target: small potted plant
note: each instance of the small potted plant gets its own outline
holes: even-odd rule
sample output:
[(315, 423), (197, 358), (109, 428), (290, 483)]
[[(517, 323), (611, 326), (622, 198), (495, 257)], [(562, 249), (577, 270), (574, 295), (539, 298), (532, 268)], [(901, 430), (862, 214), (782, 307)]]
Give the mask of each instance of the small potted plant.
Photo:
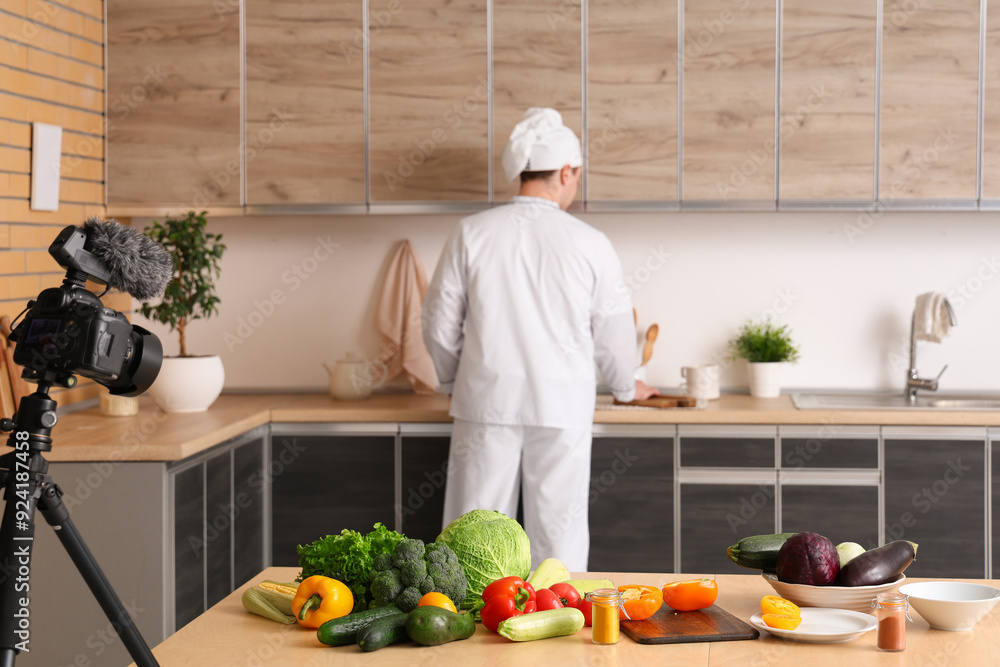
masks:
[(786, 363), (798, 362), (799, 350), (792, 342), (787, 325), (777, 327), (769, 320), (761, 322), (750, 320), (741, 327), (737, 336), (730, 341), (729, 346), (731, 359), (741, 358), (747, 360), (751, 395), (757, 397), (777, 397), (780, 392), (780, 371)]
[(158, 304), (143, 303), (140, 313), (145, 317), (167, 325), (179, 335), (179, 357), (165, 357), (159, 374), (148, 392), (159, 407), (168, 412), (197, 412), (206, 410), (221, 393), (225, 378), (222, 362), (218, 355), (196, 356), (188, 353), (186, 333), (188, 325), (195, 320), (217, 315), (219, 300), (215, 288), (215, 281), (220, 275), (220, 261), (226, 248), (221, 242), (221, 235), (206, 233), (206, 212), (197, 213), (192, 211), (182, 218), (166, 218), (162, 224), (155, 220), (143, 233), (163, 246), (173, 256), (174, 274)]

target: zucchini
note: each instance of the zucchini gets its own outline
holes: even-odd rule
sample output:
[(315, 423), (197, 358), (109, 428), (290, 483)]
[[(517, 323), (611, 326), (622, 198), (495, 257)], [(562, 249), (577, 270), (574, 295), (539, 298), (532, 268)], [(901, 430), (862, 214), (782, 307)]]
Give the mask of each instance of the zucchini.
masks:
[(561, 582), (571, 585), (582, 596), (601, 588), (616, 588), (615, 584), (610, 579), (571, 579)]
[(762, 570), (766, 572), (775, 572), (779, 550), (786, 540), (795, 533), (782, 533), (780, 534), (757, 535), (744, 538), (727, 549), (727, 555), (735, 564), (748, 568)]
[(406, 626), (408, 615), (401, 612), (400, 614), (376, 619), (357, 632), (357, 644), (363, 651), (370, 652), (407, 639)]
[(405, 626), (407, 635), (416, 643), (426, 646), (434, 646), (471, 637), (475, 631), (475, 622), (469, 613), (456, 613), (449, 610), (434, 606), (424, 606), (416, 608), (409, 613)]
[(540, 611), (509, 618), (500, 623), (497, 632), (501, 635), (513, 641), (530, 641), (574, 634), (584, 627), (585, 619), (583, 612), (575, 608), (567, 607)]
[(406, 614), (393, 604), (354, 613), (327, 621), (317, 629), (317, 638), (323, 644), (330, 646), (344, 646), (356, 643), (359, 631), (373, 621), (382, 618)]
[(866, 551), (847, 562), (838, 574), (836, 583), (843, 586), (868, 586), (890, 582), (900, 575), (916, 558), (917, 544), (906, 540), (896, 540), (880, 547)]

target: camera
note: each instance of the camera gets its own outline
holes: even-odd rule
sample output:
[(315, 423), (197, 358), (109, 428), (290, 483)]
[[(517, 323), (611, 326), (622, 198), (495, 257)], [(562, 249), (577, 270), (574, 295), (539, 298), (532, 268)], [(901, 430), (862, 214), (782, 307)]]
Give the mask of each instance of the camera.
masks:
[(97, 295), (86, 289), (85, 284), (88, 278), (114, 287), (121, 278), (101, 259), (102, 251), (93, 246), (86, 230), (72, 225), (65, 228), (50, 245), (49, 252), (68, 271), (61, 286), (43, 290), (35, 300), (29, 301), (23, 320), (13, 328), (9, 339), (17, 343), (13, 361), (25, 368), (21, 376), (30, 381), (56, 383), (70, 388), (76, 384), (75, 374), (91, 379), (109, 389), (111, 394), (133, 396), (143, 393), (157, 377), (162, 361), (162, 347), (158, 338), (144, 328), (131, 324), (123, 314), (105, 306)]

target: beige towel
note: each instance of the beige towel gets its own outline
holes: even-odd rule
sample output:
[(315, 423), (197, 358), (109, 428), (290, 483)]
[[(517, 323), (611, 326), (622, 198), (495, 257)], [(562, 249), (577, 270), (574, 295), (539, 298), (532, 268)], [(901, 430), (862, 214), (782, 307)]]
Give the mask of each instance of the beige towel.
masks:
[(951, 323), (946, 297), (941, 292), (929, 292), (919, 295), (916, 299), (913, 317), (914, 339), (940, 343), (945, 336), (949, 335)]
[(387, 368), (386, 382), (405, 372), (414, 391), (419, 394), (433, 394), (438, 383), (433, 362), (423, 340), (421, 314), (422, 303), (428, 287), (428, 280), (422, 263), (413, 251), (409, 241), (405, 240), (400, 243), (386, 275), (376, 312), (376, 327), (382, 335), (382, 350), (379, 358), (385, 361)]

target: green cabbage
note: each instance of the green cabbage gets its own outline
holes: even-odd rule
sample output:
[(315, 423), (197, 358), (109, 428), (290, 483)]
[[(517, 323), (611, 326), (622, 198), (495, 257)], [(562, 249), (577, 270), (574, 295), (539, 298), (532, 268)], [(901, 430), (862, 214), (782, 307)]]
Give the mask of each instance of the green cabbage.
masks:
[(470, 608), (481, 599), (483, 590), (492, 582), (507, 576), (518, 576), (526, 579), (530, 573), (531, 559), (529, 539), (519, 523), (499, 512), (488, 510), (473, 510), (463, 515), (448, 525), (435, 541), (446, 544), (457, 556), (465, 572), (467, 580), (467, 596), (461, 607)]

